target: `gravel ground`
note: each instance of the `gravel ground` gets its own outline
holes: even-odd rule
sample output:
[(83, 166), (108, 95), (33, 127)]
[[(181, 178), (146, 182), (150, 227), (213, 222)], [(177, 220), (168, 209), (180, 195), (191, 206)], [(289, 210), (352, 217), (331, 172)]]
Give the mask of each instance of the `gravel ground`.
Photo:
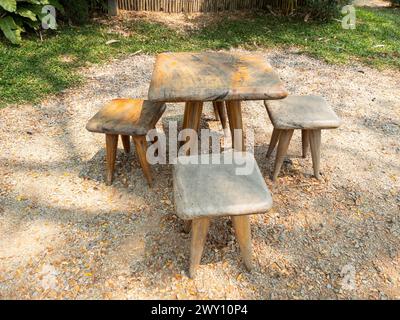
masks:
[[(85, 85), (69, 90), (38, 105), (11, 106), (0, 111), (0, 299), (46, 299), (55, 298), (78, 299), (135, 299), (150, 298), (173, 299), (245, 299), (349, 299), (360, 298), (375, 299), (400, 298), (400, 107), (400, 77), (397, 71), (380, 71), (359, 65), (335, 66), (304, 56), (294, 49), (289, 51), (273, 50), (262, 52), (280, 74), (290, 92), (296, 94), (320, 94), (329, 100), (344, 123), (340, 129), (323, 131), (322, 160), (323, 180), (319, 182), (313, 178), (311, 160), (301, 158), (300, 134), (295, 132), (281, 176), (274, 185), (268, 178), (273, 166), (265, 157), (272, 128), (262, 102), (246, 102), (243, 107), (245, 127), (255, 129), (255, 156), (274, 198), (274, 208), (268, 214), (251, 217), (255, 265), (255, 270), (249, 273), (244, 270), (229, 218), (213, 221), (197, 277), (194, 281), (187, 277), (189, 236), (182, 232), (182, 223), (174, 213), (170, 164), (153, 166), (155, 185), (151, 190), (147, 187), (135, 154), (127, 156), (119, 149), (115, 183), (110, 188), (104, 185), (104, 136), (85, 131), (86, 121), (108, 100), (118, 97), (141, 97), (146, 95), (154, 60), (154, 56), (138, 55), (83, 70), (88, 79)], [(162, 131), (170, 120), (182, 120), (183, 104), (170, 104), (157, 128)], [(222, 132), (208, 105), (201, 126)]]

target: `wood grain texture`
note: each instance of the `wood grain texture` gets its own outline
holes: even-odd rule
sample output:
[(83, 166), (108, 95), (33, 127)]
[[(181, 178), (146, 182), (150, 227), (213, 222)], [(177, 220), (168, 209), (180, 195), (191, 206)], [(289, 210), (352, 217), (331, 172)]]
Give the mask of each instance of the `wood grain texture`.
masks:
[(275, 181), (278, 176), (288, 149), (294, 130), (292, 129), (290, 130), (281, 130), (279, 137), (278, 149), (277, 152), (272, 180)]
[(107, 185), (111, 185), (113, 181), (116, 157), (118, 142), (118, 135), (110, 134), (106, 134), (106, 163), (107, 167), (106, 180)]
[(213, 104), (214, 112), (216, 116), (216, 120), (221, 122), (222, 128), (225, 129), (227, 128), (227, 115), (225, 105), (226, 104), (222, 101), (214, 101)]
[(205, 52), (203, 53), (164, 53), (157, 56), (148, 95), (149, 99), (153, 101), (174, 102), (201, 101), (246, 100), (257, 100), (282, 99), (288, 94), (278, 76), (262, 56), (254, 54), (241, 54), (221, 52)]
[[(233, 160), (233, 153), (226, 152), (222, 154), (206, 154), (187, 156), (180, 156), (177, 163), (174, 167), (173, 175), (174, 197), (176, 212), (177, 216), (185, 220), (192, 220), (196, 218), (256, 214), (262, 214), (268, 211), (272, 206), (272, 198), (264, 179), (252, 154), (244, 152), (235, 152)], [(239, 174), (238, 169), (245, 167), (250, 168), (248, 174)]]
[(130, 153), (130, 136), (125, 135), (121, 135), (121, 139), (125, 153)]
[(246, 267), (249, 271), (253, 269), (252, 258), (251, 231), (249, 217), (247, 216), (232, 216), (231, 218), (235, 231), (237, 240), (239, 244), (240, 249), (243, 260)]
[(267, 157), (268, 159), (271, 155), (275, 148), (277, 143), (278, 143), (280, 134), (280, 130), (274, 128), (272, 134), (268, 149), (267, 153)]
[(227, 114), (228, 116), (231, 133), (233, 148), (238, 151), (245, 151), (245, 142), (244, 135), (242, 118), (241, 105), (240, 101), (227, 101), (226, 104)]
[(213, 102), (213, 108), (216, 121), (219, 121), (220, 119), (218, 109), (217, 103), (220, 103), (218, 102)]
[(320, 179), (320, 156), (321, 136), (321, 130), (317, 129), (319, 130), (310, 130), (309, 134), (309, 138), (311, 150), (312, 159), (313, 163), (314, 175), (317, 179)]
[(166, 107), (164, 103), (157, 103), (140, 99), (115, 99), (107, 104), (87, 122), (86, 128), (88, 131), (101, 133), (127, 135), (131, 136), (140, 135), (146, 135), (148, 131), (152, 129), (161, 117)]
[(309, 142), (309, 130), (302, 130), (302, 157), (305, 158), (307, 157), (308, 152), (310, 143)]
[[(203, 107), (203, 102), (196, 102), (190, 101), (186, 102), (185, 106), (183, 126), (183, 129), (193, 129), (197, 134), (200, 127), (201, 118)], [(182, 142), (181, 145), (185, 144), (185, 146), (187, 149), (187, 155), (190, 155), (190, 151), (197, 149), (196, 148), (196, 144), (198, 143), (197, 136), (192, 136), (186, 138), (186, 141)]]
[(210, 218), (197, 218), (192, 221), (192, 232), (190, 252), (190, 263), (189, 274), (191, 278), (194, 278), (197, 269), (200, 263), (203, 251), (207, 236), (210, 223)]
[(134, 136), (133, 139), (135, 146), (138, 158), (140, 164), (147, 181), (150, 187), (152, 186), (152, 177), (150, 165), (147, 160), (146, 156), (147, 150), (147, 144), (146, 137), (144, 136)]

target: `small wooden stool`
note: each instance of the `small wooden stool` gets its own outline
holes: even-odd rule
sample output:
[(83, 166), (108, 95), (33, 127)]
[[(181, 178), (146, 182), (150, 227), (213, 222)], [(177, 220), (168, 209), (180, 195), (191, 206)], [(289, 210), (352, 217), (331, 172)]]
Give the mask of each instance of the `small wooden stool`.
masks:
[(166, 107), (164, 103), (153, 102), (140, 99), (115, 99), (106, 105), (87, 122), (86, 129), (92, 132), (105, 133), (106, 137), (107, 184), (111, 185), (113, 180), (118, 140), (118, 135), (121, 135), (123, 146), (126, 153), (130, 153), (130, 136), (132, 136), (141, 167), (149, 184), (153, 183), (149, 164), (146, 159), (147, 146), (146, 135), (149, 130), (154, 129), (156, 124), (164, 112)]
[[(174, 167), (174, 192), (177, 215), (187, 222), (192, 220), (192, 231), (189, 275), (193, 278), (200, 262), (211, 218), (226, 216), (231, 216), (236, 235), (244, 262), (248, 270), (252, 270), (252, 259), (251, 236), (248, 214), (264, 213), (272, 207), (272, 198), (253, 156), (249, 153), (234, 152), (234, 158), (230, 165), (228, 159), (232, 159), (232, 152), (227, 152), (220, 154), (205, 154), (179, 157), (178, 162)], [(244, 166), (251, 169), (244, 175), (237, 175)], [(197, 160), (198, 164), (192, 163)]]
[(302, 147), (303, 151), (302, 156), (306, 157), (310, 144), (313, 164), (314, 174), (318, 180), (320, 177), (320, 157), (321, 129), (332, 129), (340, 126), (341, 121), (323, 97), (309, 95), (311, 96), (290, 96), (281, 100), (265, 101), (265, 105), (274, 128), (268, 150), (267, 157), (271, 155), (276, 145), (279, 141), (272, 180), (276, 180), (286, 155), (291, 138), (295, 129), (302, 129)]

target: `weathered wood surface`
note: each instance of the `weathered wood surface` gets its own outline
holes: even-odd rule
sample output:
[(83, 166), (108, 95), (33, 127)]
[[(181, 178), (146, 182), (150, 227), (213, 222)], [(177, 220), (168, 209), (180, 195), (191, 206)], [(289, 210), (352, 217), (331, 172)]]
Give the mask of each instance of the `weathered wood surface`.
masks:
[(223, 101), (214, 101), (213, 104), (214, 111), (216, 118), (217, 121), (220, 121), (223, 129), (226, 129), (227, 125), (227, 115), (225, 105)]
[(272, 179), (274, 182), (277, 178), (288, 150), (289, 145), (294, 131), (294, 129), (289, 129), (291, 130), (280, 130), (279, 133), (279, 140), (274, 169)]
[(267, 158), (269, 158), (274, 150), (279, 140), (280, 132), (280, 130), (278, 129), (273, 129), (273, 130), (267, 153)]
[(324, 98), (317, 96), (294, 96), (294, 95), (278, 101), (265, 101), (265, 104), (272, 123), (275, 129), (330, 129), (340, 127), (341, 121)]
[(114, 172), (116, 157), (118, 141), (118, 135), (112, 134), (106, 134), (106, 162), (107, 166), (106, 181), (107, 185), (111, 185), (113, 181), (114, 176)]
[(164, 53), (157, 56), (148, 95), (149, 100), (156, 101), (170, 102), (203, 101), (246, 100), (265, 100), (285, 98), (288, 94), (278, 76), (262, 56), (254, 54), (241, 54), (221, 52), (205, 52), (203, 53)]
[(190, 251), (190, 261), (189, 274), (191, 278), (194, 278), (197, 269), (200, 263), (206, 240), (210, 223), (210, 218), (199, 218), (192, 221), (192, 233)]
[(309, 147), (310, 148), (313, 162), (314, 175), (318, 180), (320, 177), (320, 157), (321, 135), (321, 129), (332, 129), (340, 126), (341, 121), (323, 97), (309, 95), (311, 96), (290, 96), (285, 99), (278, 101), (264, 101), (274, 129), (267, 154), (267, 158), (270, 156), (279, 140), (272, 180), (276, 180), (279, 173), (288, 149), (291, 138), (295, 129), (302, 129), (302, 155), (304, 159), (307, 155)]
[(314, 173), (314, 176), (318, 179), (320, 179), (320, 156), (321, 136), (321, 130), (317, 129), (315, 130), (310, 130), (309, 133), (309, 139), (312, 157)]
[[(237, 163), (245, 163), (250, 168), (254, 168), (250, 174), (246, 175), (238, 175), (235, 169), (244, 167), (244, 165), (237, 165), (234, 160), (232, 164), (224, 163), (224, 157), (232, 157), (232, 153), (214, 154), (210, 155), (206, 154), (180, 157), (178, 163), (174, 167), (174, 192), (177, 215), (184, 220), (190, 220), (202, 217), (210, 217), (264, 213), (272, 207), (272, 197), (266, 185), (263, 177), (253, 156), (249, 153), (235, 152), (235, 158)], [(191, 163), (187, 164), (179, 163), (182, 158), (189, 160), (193, 160), (198, 157), (199, 164), (195, 164)], [(215, 164), (218, 158), (221, 164)], [(203, 163), (210, 160), (209, 164)]]
[(227, 113), (229, 121), (229, 124), (231, 132), (232, 142), (233, 148), (238, 151), (245, 151), (245, 140), (243, 126), (241, 107), (241, 101), (227, 101), (226, 104)]
[(152, 177), (150, 165), (147, 161), (146, 155), (147, 151), (147, 144), (146, 137), (144, 136), (134, 136), (133, 139), (135, 146), (138, 158), (142, 169), (148, 183), (151, 188), (152, 184)]
[(237, 240), (239, 244), (240, 249), (244, 264), (249, 271), (253, 270), (252, 255), (251, 230), (249, 216), (232, 216), (231, 218), (234, 227)]
[(153, 129), (165, 110), (165, 104), (142, 100), (143, 99), (115, 99), (106, 105), (95, 115), (87, 123), (86, 127), (87, 131), (111, 134), (118, 134), (132, 136), (139, 136), (146, 135), (149, 130)]

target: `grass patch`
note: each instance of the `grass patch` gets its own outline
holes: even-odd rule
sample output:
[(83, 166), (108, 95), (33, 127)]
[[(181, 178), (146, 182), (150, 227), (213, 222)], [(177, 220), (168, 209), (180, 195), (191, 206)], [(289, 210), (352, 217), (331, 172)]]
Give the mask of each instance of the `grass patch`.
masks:
[[(281, 47), (298, 46), (303, 52), (332, 63), (346, 63), (354, 60), (380, 68), (391, 68), (400, 69), (400, 10), (387, 8), (374, 9), (360, 8), (357, 11), (357, 30), (345, 30), (341, 28), (341, 23), (337, 21), (322, 24), (313, 22), (307, 23), (289, 18), (273, 16), (259, 13), (243, 19), (225, 19), (196, 31), (182, 33), (169, 28), (161, 24), (142, 21), (131, 21), (123, 23), (123, 27), (131, 32), (128, 37), (109, 32), (109, 27), (96, 23), (81, 27), (66, 27), (46, 35), (43, 43), (34, 36), (29, 36), (19, 48), (0, 41), (0, 107), (11, 103), (36, 103), (46, 95), (55, 93), (79, 83), (83, 80), (76, 70), (90, 63), (105, 63), (111, 58), (140, 50), (145, 53), (156, 53), (166, 51), (199, 51), (209, 49), (228, 49), (232, 47), (243, 47), (250, 50), (261, 47), (267, 48), (277, 46)], [(106, 46), (107, 41), (113, 39), (120, 41)]]

